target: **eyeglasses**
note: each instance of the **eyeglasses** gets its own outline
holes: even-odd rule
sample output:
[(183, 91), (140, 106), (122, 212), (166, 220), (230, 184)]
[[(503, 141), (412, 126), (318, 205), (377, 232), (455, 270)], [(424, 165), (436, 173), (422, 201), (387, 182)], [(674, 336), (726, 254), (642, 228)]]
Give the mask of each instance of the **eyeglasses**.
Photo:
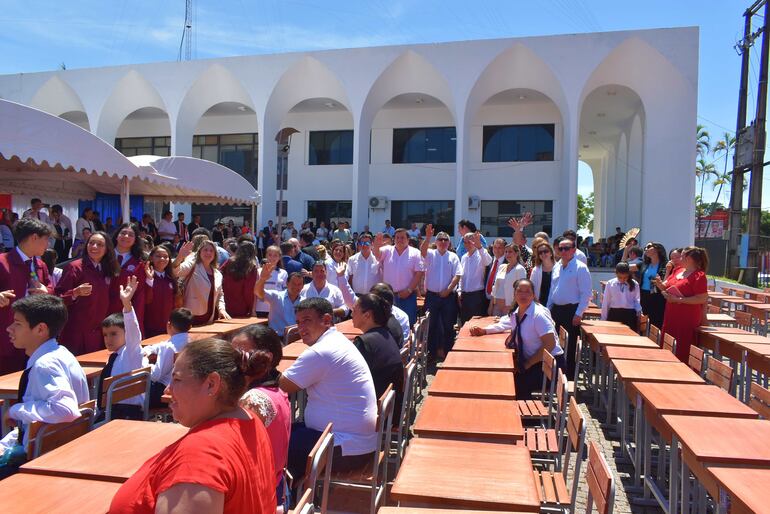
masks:
[(437, 242), (447, 242), (450, 240), (447, 238), (437, 238)]
[(538, 255), (543, 255), (552, 253), (551, 252), (551, 251), (547, 249), (542, 250), (538, 251)]
[(360, 241), (358, 242), (359, 246), (371, 246), (371, 241)]
[(573, 249), (574, 247), (570, 245), (571, 246), (560, 246), (558, 247), (560, 251), (568, 251)]

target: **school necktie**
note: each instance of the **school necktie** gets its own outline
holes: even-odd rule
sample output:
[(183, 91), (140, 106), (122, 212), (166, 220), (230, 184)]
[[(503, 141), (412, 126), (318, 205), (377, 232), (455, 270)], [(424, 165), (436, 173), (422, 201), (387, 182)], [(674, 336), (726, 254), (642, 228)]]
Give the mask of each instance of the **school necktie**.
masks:
[[(29, 375), (31, 367), (25, 369), (22, 374), (20, 378), (17, 399), (18, 403), (23, 403), (23, 397), (26, 392), (27, 386), (28, 388)], [(24, 426), (21, 422), (19, 425), (17, 444), (23, 444), (24, 430)]]
[[(112, 376), (112, 371), (116, 358), (117, 360), (118, 352), (114, 352), (109, 355), (108, 361), (106, 365), (102, 370), (100, 374), (97, 389), (97, 402), (101, 403), (102, 399), (101, 399), (103, 391), (103, 384), (104, 380)], [(99, 405), (100, 409), (104, 409), (104, 405)]]
[(499, 259), (495, 258), (487, 280), (486, 289), (486, 294), (491, 296), (497, 270), (498, 264), (498, 260)]
[(517, 371), (521, 373), (525, 371), (525, 362), (523, 348), (523, 341), (521, 329), (523, 323), (527, 317), (526, 312), (521, 319), (516, 318), (517, 322), (516, 327), (513, 331), (512, 342), (516, 352), (517, 364)]
[(119, 254), (118, 253), (117, 259), (120, 266), (122, 266), (123, 262), (123, 255)]

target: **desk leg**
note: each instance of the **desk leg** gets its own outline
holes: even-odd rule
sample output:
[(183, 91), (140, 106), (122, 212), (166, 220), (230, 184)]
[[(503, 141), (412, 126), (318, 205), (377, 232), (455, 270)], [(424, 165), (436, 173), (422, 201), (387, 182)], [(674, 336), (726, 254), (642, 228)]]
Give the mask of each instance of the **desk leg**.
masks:
[(670, 452), (669, 481), (669, 507), (668, 514), (676, 514), (679, 512), (679, 508), (678, 496), (679, 492), (678, 488), (679, 486), (678, 481), (680, 469), (679, 468), (679, 442), (676, 434), (673, 434)]
[(614, 373), (612, 364), (611, 362), (607, 364), (607, 394), (607, 400), (606, 407), (607, 411), (606, 416), (606, 423), (608, 427), (612, 427), (614, 423), (612, 416), (613, 410), (613, 398), (615, 386), (614, 381)]
[(590, 383), (593, 389), (593, 405), (595, 408), (599, 406), (598, 399), (598, 379), (596, 371), (595, 363), (596, 353), (592, 351), (589, 343), (588, 352), (588, 375), (587, 379)]
[(690, 493), (689, 467), (682, 457), (681, 466), (681, 510), (682, 514), (688, 514), (691, 512)]
[(748, 404), (750, 396), (751, 385), (752, 379), (752, 370), (748, 368), (747, 359), (747, 351), (742, 351), (742, 360), (741, 364), (742, 372), (743, 392), (742, 400)]

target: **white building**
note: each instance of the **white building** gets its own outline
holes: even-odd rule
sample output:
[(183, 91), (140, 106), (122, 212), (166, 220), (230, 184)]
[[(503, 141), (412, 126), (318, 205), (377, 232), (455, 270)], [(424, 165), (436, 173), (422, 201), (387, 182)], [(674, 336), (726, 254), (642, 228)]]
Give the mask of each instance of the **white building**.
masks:
[[(274, 139), (280, 128), (295, 127), (287, 164), (286, 213), (289, 219), (351, 217), (353, 230), (378, 229), (391, 217), (394, 225), (431, 220), (452, 230), (460, 219), (469, 218), (490, 235), (508, 235), (504, 220), (529, 209), (537, 215), (534, 228), (556, 233), (576, 225), (578, 161), (583, 159), (592, 169), (596, 195), (595, 234), (600, 237), (614, 233), (614, 227), (641, 226), (642, 238), (660, 240), (667, 246), (687, 244), (693, 240), (695, 134), (698, 69), (698, 28), (663, 29), (381, 47), (156, 63), (0, 76), (0, 97), (51, 112), (84, 127), (128, 154), (143, 153), (202, 156), (233, 167), (256, 185), (264, 200), (258, 212), (259, 227), (277, 216), (278, 147)], [(212, 219), (227, 208), (192, 207)], [(380, 208), (370, 208), (372, 197), (379, 197)]]

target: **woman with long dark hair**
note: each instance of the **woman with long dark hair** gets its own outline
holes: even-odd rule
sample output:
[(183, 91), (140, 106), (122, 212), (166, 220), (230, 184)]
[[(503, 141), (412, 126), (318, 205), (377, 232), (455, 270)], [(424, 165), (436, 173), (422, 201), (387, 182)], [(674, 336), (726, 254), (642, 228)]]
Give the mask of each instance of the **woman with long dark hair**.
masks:
[(650, 324), (654, 325), (658, 328), (662, 327), (666, 303), (666, 301), (661, 292), (655, 285), (654, 280), (657, 277), (664, 281), (666, 272), (666, 252), (664, 247), (661, 243), (655, 242), (650, 242), (645, 246), (643, 261), (639, 274), (640, 280), (640, 300), (643, 313), (648, 316)]
[(177, 289), (176, 279), (171, 261), (172, 252), (166, 244), (154, 246), (144, 267), (146, 276), (145, 281), (145, 311), (143, 336), (147, 338), (166, 333), (166, 328), (171, 311), (175, 308), (175, 301)]
[(113, 280), (110, 285), (109, 314), (122, 312), (123, 308), (119, 294), (120, 286), (126, 287), (131, 276), (137, 276), (138, 288), (132, 300), (133, 306), (141, 332), (145, 334), (144, 323), (146, 274), (145, 269), (146, 254), (144, 250), (145, 242), (139, 235), (139, 226), (134, 223), (122, 223), (113, 237), (114, 252), (116, 257), (120, 272), (117, 280)]
[(254, 313), (255, 297), (254, 289), (259, 272), (256, 257), (256, 247), (251, 241), (243, 241), (237, 245), (235, 253), (223, 265), (221, 269), (223, 277), (222, 289), (229, 314), (234, 317), (247, 317)]

